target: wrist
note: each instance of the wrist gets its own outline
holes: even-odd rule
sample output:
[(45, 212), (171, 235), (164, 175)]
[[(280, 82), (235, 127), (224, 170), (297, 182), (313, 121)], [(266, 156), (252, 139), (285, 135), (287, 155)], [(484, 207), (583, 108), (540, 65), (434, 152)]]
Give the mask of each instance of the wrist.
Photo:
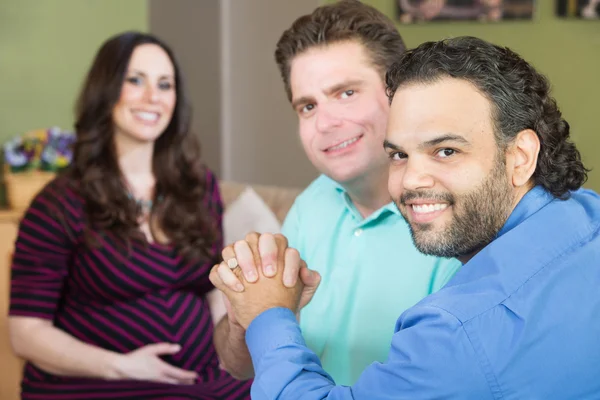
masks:
[(232, 335), (236, 337), (241, 336), (243, 337), (245, 334), (245, 328), (237, 321), (232, 321), (229, 317), (228, 319), (229, 331), (229, 335), (232, 336)]
[(123, 368), (123, 354), (111, 352), (108, 352), (102, 359), (100, 364), (101, 366), (101, 375), (103, 379), (108, 380), (117, 380), (122, 379), (125, 375)]

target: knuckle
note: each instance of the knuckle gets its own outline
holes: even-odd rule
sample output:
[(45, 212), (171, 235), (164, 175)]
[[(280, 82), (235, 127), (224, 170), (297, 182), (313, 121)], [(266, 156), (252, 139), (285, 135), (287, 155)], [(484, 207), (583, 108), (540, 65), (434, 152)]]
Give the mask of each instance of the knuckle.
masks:
[(247, 234), (245, 238), (246, 239), (245, 241), (249, 243), (254, 243), (258, 242), (260, 236), (261, 235), (256, 232), (251, 232)]
[(284, 235), (280, 234), (275, 234), (274, 236), (276, 243), (280, 246), (287, 247), (288, 245), (288, 241), (286, 237)]
[(300, 257), (298, 250), (294, 248), (287, 248), (286, 251), (286, 255), (291, 258), (295, 259), (299, 259)]

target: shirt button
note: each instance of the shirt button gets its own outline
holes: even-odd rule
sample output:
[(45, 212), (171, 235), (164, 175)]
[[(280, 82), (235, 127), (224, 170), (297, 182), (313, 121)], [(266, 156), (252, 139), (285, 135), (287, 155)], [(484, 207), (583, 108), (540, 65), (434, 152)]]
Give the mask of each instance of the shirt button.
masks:
[(359, 228), (354, 231), (354, 235), (357, 237), (361, 235), (363, 231), (363, 230)]

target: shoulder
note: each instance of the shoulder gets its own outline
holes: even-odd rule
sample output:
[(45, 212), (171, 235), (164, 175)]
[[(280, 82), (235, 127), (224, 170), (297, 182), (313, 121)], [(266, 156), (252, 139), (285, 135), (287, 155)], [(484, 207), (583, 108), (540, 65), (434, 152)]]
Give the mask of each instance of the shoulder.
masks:
[(298, 207), (312, 207), (316, 204), (326, 204), (332, 202), (336, 203), (341, 201), (341, 194), (340, 196), (341, 187), (334, 181), (330, 178), (324, 175), (321, 175), (312, 182), (296, 199), (294, 205)]
[(63, 176), (58, 176), (47, 184), (35, 195), (30, 204), (29, 208), (53, 212), (63, 213), (68, 210), (71, 214), (77, 214), (78, 218), (82, 209), (84, 201), (78, 189), (78, 185), (74, 181), (67, 177)]

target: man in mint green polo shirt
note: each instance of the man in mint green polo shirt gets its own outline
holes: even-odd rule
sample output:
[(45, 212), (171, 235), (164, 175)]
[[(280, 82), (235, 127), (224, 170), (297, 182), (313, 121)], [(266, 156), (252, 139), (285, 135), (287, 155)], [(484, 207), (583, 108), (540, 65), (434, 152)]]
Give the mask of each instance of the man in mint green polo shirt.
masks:
[[(421, 254), (414, 246), (408, 226), (392, 202), (387, 187), (389, 162), (383, 147), (389, 109), (384, 82), (385, 71), (405, 49), (403, 41), (391, 20), (373, 8), (356, 1), (345, 0), (317, 8), (313, 13), (299, 18), (280, 38), (275, 55), (289, 99), (299, 119), (299, 135), (305, 151), (311, 162), (323, 175), (313, 182), (297, 199), (286, 219), (283, 231), (291, 247), (298, 249), (302, 258), (321, 275), (321, 282), (311, 302), (300, 313), (300, 324), (308, 345), (320, 358), (325, 368), (338, 384), (351, 385), (368, 365), (376, 361), (385, 362), (398, 315), (444, 285), (460, 266), (459, 261), (435, 258)], [(247, 352), (242, 332), (230, 316), (229, 322), (217, 325), (214, 340), (228, 350), (220, 353), (223, 366), (236, 377), (248, 377), (250, 358)], [(248, 267), (242, 254), (236, 254), (247, 280)], [(222, 278), (225, 283), (233, 285), (238, 281), (232, 276)]]

